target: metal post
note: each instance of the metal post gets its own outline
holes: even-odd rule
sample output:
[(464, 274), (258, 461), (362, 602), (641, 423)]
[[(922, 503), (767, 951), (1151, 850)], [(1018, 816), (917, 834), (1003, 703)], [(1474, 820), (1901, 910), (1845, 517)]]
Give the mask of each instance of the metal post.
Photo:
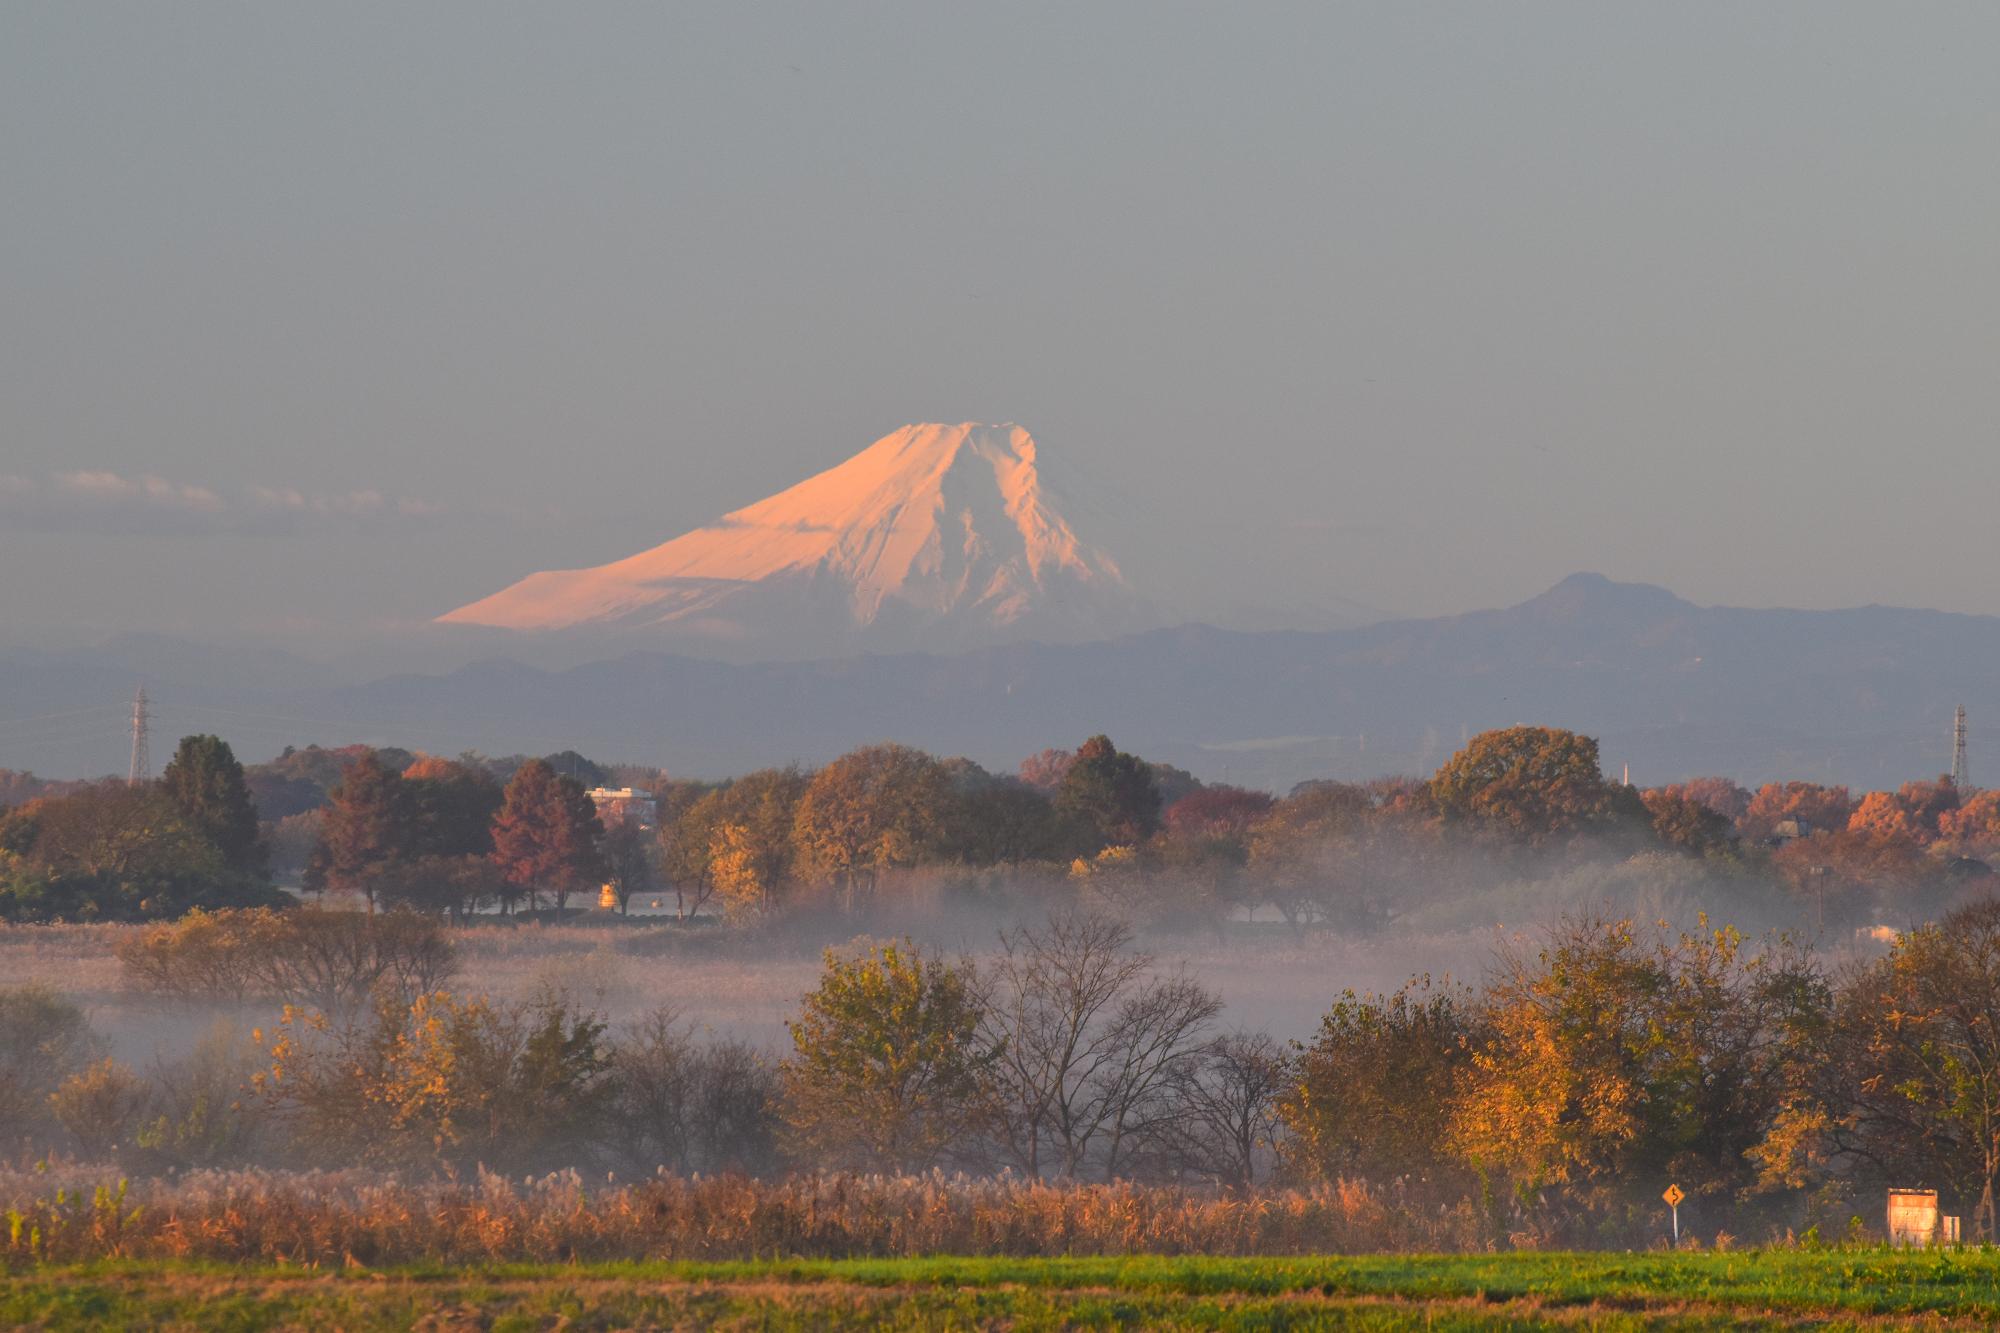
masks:
[(1971, 789), (1967, 756), (1967, 720), (1965, 707), (1960, 703), (1955, 710), (1953, 729), (1952, 781), (1962, 797), (1969, 794)]
[(150, 718), (149, 705), (145, 690), (142, 686), (137, 690), (133, 703), (130, 724), (131, 752), (128, 773), (128, 785), (135, 786), (151, 779), (148, 739)]

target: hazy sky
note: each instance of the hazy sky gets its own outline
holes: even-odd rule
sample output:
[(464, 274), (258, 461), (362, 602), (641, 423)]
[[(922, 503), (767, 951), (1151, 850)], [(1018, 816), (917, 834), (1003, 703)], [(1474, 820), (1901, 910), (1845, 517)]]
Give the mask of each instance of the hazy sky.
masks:
[(1884, 600), (2000, 614), (1993, 515), (2000, 504), (2000, 6), (1807, 5), (748, 5), (30, 5), (0, 8), (0, 642), (85, 641), (122, 630), (322, 632), (426, 618), (537, 570), (623, 556), (826, 467), (908, 420), (1017, 420), (1034, 431), (1083, 528), (1147, 584), (1202, 611), (1237, 601), (1426, 613), (1516, 601), (1577, 568), (1665, 584), (1701, 602), (1826, 606)]

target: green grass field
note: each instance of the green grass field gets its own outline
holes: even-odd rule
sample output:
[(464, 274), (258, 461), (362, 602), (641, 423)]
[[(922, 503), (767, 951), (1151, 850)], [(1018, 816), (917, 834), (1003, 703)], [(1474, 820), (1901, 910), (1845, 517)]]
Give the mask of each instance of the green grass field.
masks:
[(0, 1327), (105, 1328), (587, 1329), (640, 1327), (829, 1328), (1109, 1328), (1128, 1325), (1181, 1329), (1422, 1328), (1480, 1330), (1580, 1327), (1617, 1329), (1987, 1327), (2000, 1323), (2000, 1252), (1785, 1251), (1663, 1254), (1532, 1254), (1261, 1259), (1170, 1257), (1051, 1259), (941, 1258), (926, 1259), (320, 1271), (164, 1263), (112, 1264), (32, 1270), (0, 1278)]

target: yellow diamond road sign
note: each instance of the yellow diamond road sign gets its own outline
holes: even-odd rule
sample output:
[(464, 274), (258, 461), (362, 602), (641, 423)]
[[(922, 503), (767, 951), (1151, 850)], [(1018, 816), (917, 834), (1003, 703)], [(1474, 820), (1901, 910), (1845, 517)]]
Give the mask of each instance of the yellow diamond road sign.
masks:
[(1672, 1207), (1676, 1207), (1686, 1196), (1677, 1184), (1671, 1184), (1661, 1197)]

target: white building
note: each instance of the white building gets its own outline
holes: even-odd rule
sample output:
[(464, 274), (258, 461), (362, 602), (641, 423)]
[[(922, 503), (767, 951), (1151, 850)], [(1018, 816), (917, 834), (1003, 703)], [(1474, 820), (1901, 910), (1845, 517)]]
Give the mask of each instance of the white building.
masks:
[(615, 822), (634, 821), (642, 828), (656, 827), (658, 818), (658, 803), (654, 793), (631, 787), (615, 788), (598, 787), (591, 789), (587, 793), (595, 806), (601, 822), (608, 826)]

